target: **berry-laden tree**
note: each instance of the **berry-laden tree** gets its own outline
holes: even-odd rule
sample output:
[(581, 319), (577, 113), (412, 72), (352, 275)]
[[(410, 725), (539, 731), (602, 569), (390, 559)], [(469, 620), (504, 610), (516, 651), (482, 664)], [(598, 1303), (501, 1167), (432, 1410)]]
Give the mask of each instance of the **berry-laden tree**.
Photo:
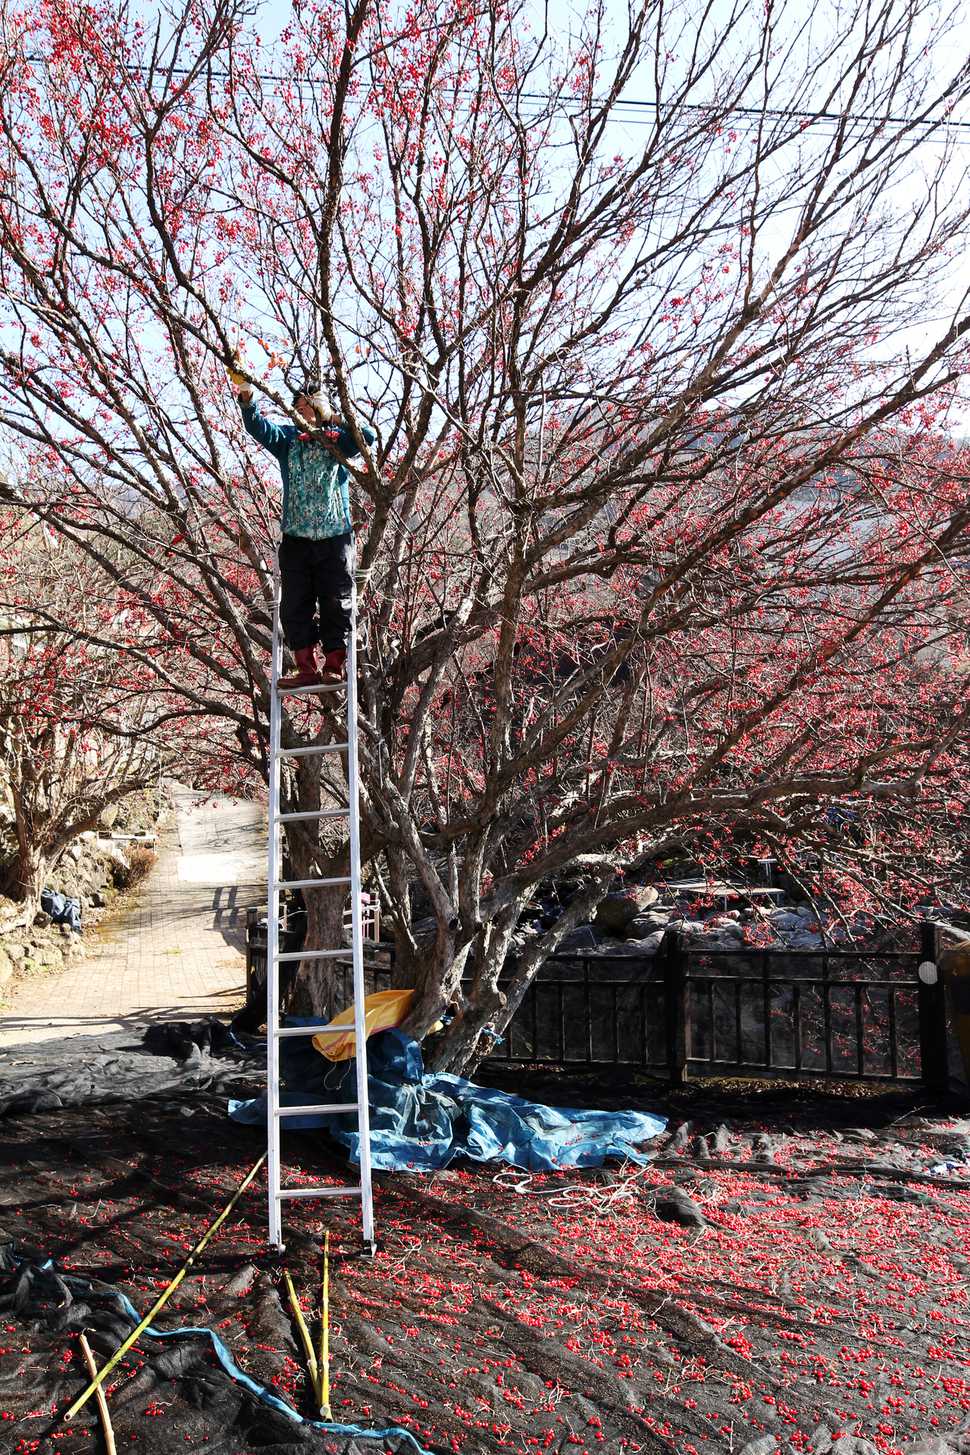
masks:
[[(137, 622), (124, 620), (128, 607), (88, 555), (60, 544), (57, 535), (21, 511), (0, 510), (0, 583), (4, 604), (0, 619), (0, 782), (10, 815), (0, 845), (0, 894), (12, 901), (1, 916), (4, 926), (32, 919), (48, 875), (78, 836), (97, 827), (105, 810), (133, 793), (155, 784), (166, 761), (165, 720), (152, 667), (137, 661)], [(116, 631), (119, 615), (128, 634), (131, 653), (118, 653)]]
[[(139, 609), (139, 653), (194, 726), (185, 752), (234, 789), (263, 775), (273, 546), (279, 533), (276, 468), (247, 441), (223, 371), (238, 346), (266, 409), (288, 416), (286, 376), (323, 359), (361, 452), (351, 464), (359, 513), (364, 856), (396, 936), (398, 980), (419, 990), (409, 1025), (419, 1036), (455, 998), (460, 1009), (433, 1053), (439, 1066), (470, 1067), (501, 1030), (542, 960), (596, 905), (622, 864), (684, 846), (716, 856), (732, 841), (785, 847), (822, 830), (832, 804), (850, 797), (877, 834), (840, 849), (839, 888), (862, 907), (913, 900), (912, 855), (945, 838), (965, 770), (966, 693), (954, 671), (968, 511), (966, 457), (947, 441), (946, 423), (965, 361), (966, 316), (949, 280), (966, 231), (968, 197), (948, 119), (968, 96), (970, 75), (934, 9), (916, 0), (877, 0), (807, 26), (801, 6), (738, 0), (724, 13), (682, 6), (578, 4), (555, 29), (525, 0), (305, 3), (271, 45), (241, 0), (181, 0), (152, 28), (121, 3), (7, 5), (0, 107), (1, 426), (14, 451), (6, 496), (59, 528)], [(296, 873), (335, 872), (347, 848), (292, 824), (287, 847)], [(540, 887), (568, 875), (573, 887), (511, 961), (508, 953)], [(342, 791), (299, 758), (283, 806), (308, 810)], [(287, 712), (283, 742), (298, 746), (337, 729), (304, 706)], [(310, 895), (311, 944), (338, 934), (341, 901)], [(310, 1006), (327, 1002), (327, 980), (308, 968), (303, 987)]]

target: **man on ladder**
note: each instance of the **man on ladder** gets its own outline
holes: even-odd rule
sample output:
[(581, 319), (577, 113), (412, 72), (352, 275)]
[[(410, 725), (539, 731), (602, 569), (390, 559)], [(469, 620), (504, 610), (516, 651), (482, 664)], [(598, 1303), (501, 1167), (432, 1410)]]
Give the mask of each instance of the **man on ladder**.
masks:
[[(361, 426), (357, 435), (338, 419), (316, 380), (308, 381), (294, 393), (293, 407), (307, 428), (266, 421), (239, 366), (229, 370), (248, 432), (278, 459), (283, 482), (283, 533), (279, 553), (280, 583), (274, 595), (270, 720), (267, 966), (267, 1041), (269, 1242), (282, 1249), (282, 1202), (289, 1198), (352, 1196), (361, 1198), (363, 1244), (372, 1252), (375, 1246), (371, 1181), (362, 928), (357, 733), (354, 551), (346, 460), (359, 454), (358, 437), (372, 444), (373, 432)], [(330, 1026), (280, 1026), (279, 963), (347, 957), (344, 948), (280, 950), (280, 891), (346, 886), (351, 896), (356, 1078), (356, 1102), (283, 1107), (280, 1096), (280, 1042), (285, 1037), (331, 1034)], [(283, 1186), (281, 1173), (280, 1132), (284, 1118), (356, 1113), (358, 1119), (360, 1185)], [(351, 873), (335, 878), (281, 879), (281, 829), (287, 822), (347, 817)], [(281, 759), (329, 753), (347, 753), (347, 808), (280, 812)], [(282, 746), (282, 696), (310, 697), (339, 691), (346, 678), (346, 741), (316, 742), (297, 747)], [(296, 660), (296, 673), (280, 678), (281, 627)], [(315, 660), (315, 646), (319, 640), (325, 654), (320, 668)], [(331, 1033), (346, 1034), (346, 1027), (336, 1027)]]
[[(354, 565), (354, 548), (347, 467), (337, 458), (352, 459), (360, 453), (350, 426), (340, 422), (319, 381), (311, 378), (293, 393), (293, 408), (306, 425), (304, 430), (293, 424), (277, 424), (265, 419), (243, 374), (230, 369), (230, 380), (237, 390), (244, 423), (249, 434), (272, 453), (279, 463), (283, 483), (282, 538), (279, 549), (281, 589), (280, 616), (285, 637), (296, 661), (297, 673), (278, 682), (281, 689), (309, 686), (344, 676)], [(359, 431), (368, 446), (373, 442), (374, 433), (364, 426)], [(319, 641), (323, 652), (322, 673), (317, 667), (315, 648)]]

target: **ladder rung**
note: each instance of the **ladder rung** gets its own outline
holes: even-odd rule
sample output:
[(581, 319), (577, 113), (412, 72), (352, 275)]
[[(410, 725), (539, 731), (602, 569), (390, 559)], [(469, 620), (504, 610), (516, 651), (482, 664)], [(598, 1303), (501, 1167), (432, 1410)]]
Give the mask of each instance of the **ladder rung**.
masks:
[(297, 811), (278, 815), (278, 822), (282, 823), (328, 819), (343, 818), (347, 817), (349, 813), (349, 807), (333, 810)]
[(362, 1196), (362, 1188), (358, 1184), (333, 1187), (280, 1188), (278, 1195), (279, 1199), (292, 1198)]
[(331, 1025), (319, 1026), (280, 1027), (275, 1034), (280, 1037), (314, 1036), (320, 1034), (345, 1034), (349, 1031), (353, 1031), (353, 1026), (335, 1026)]
[(306, 950), (279, 952), (277, 956), (278, 961), (283, 962), (287, 961), (314, 960), (332, 958), (347, 957), (351, 955), (352, 951), (350, 947), (342, 949), (316, 950)]
[(282, 1118), (317, 1113), (324, 1113), (328, 1114), (350, 1112), (357, 1112), (359, 1108), (358, 1102), (352, 1103), (320, 1104), (280, 1107), (276, 1108), (276, 1115)]
[(279, 889), (300, 889), (318, 887), (329, 887), (345, 885), (349, 885), (353, 882), (349, 876), (340, 876), (342, 877), (328, 878), (304, 879), (288, 881), (279, 881), (276, 886)]
[(314, 684), (297, 688), (283, 688), (277, 687), (278, 696), (306, 697), (322, 693), (330, 693), (346, 689), (346, 679), (337, 682)]
[(348, 750), (349, 742), (328, 742), (328, 743), (296, 748), (280, 748), (279, 757), (302, 757), (316, 755), (331, 752), (339, 752)]

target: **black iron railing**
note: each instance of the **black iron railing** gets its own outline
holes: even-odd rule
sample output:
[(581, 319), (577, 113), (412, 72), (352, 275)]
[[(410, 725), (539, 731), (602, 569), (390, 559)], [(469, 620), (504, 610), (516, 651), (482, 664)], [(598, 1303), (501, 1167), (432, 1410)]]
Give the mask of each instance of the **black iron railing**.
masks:
[[(595, 1069), (622, 1067), (664, 1074), (679, 1082), (689, 1076), (753, 1075), (946, 1084), (947, 1048), (943, 988), (932, 969), (921, 976), (920, 966), (936, 964), (935, 933), (925, 925), (919, 951), (864, 951), (710, 950), (684, 943), (676, 930), (669, 930), (656, 957), (561, 953), (548, 958), (490, 1056), (499, 1062)], [(247, 990), (265, 995), (265, 930), (253, 909), (247, 915)], [(393, 953), (387, 952), (386, 963), (370, 963), (365, 974), (368, 992), (391, 986)], [(349, 951), (347, 964), (337, 963), (333, 1010), (341, 1009), (352, 997)]]
[(937, 1050), (945, 1068), (941, 995), (932, 995), (919, 976), (920, 953), (841, 953), (705, 952), (691, 948), (682, 952), (685, 1041), (677, 1060), (682, 1074), (783, 1073), (839, 1079), (909, 1081), (933, 1079)]

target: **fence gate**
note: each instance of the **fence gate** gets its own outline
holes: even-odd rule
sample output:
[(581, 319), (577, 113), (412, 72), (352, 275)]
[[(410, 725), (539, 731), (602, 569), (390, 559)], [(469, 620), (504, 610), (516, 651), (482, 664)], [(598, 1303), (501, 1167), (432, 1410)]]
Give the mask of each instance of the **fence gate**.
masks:
[(788, 1074), (838, 1080), (909, 1082), (940, 1088), (947, 1084), (947, 1041), (944, 994), (936, 967), (935, 935), (931, 926), (923, 926), (920, 952), (707, 951), (694, 944), (685, 947), (675, 933), (667, 947), (671, 1060), (670, 1071), (675, 1080), (704, 1075)]

